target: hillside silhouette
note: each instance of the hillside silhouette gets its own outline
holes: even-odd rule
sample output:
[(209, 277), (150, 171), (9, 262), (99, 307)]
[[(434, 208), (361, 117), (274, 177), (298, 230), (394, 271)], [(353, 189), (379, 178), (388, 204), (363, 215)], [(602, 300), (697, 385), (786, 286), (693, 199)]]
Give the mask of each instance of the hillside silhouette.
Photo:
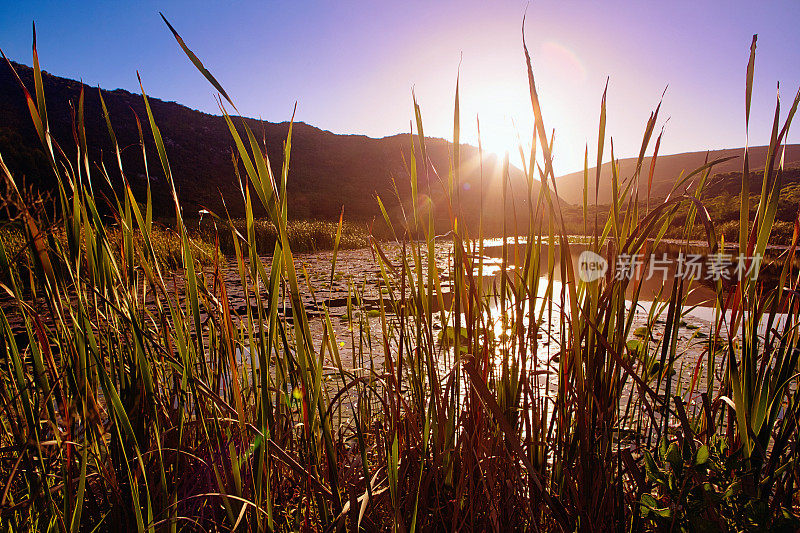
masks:
[[(686, 175), (708, 162), (722, 158), (731, 157), (735, 158), (713, 166), (711, 175), (741, 172), (743, 164), (742, 158), (743, 148), (728, 149), (657, 156), (651, 191), (651, 198), (663, 198), (668, 195), (681, 174)], [(572, 204), (583, 204), (584, 173), (580, 171), (556, 178), (559, 196), (565, 201)], [(601, 166), (600, 186), (598, 196), (598, 204), (602, 205), (611, 203), (612, 193), (612, 175), (610, 163), (606, 163)], [(751, 171), (763, 170), (768, 147), (764, 146), (749, 147), (749, 161)], [(637, 158), (618, 159), (620, 183), (632, 177), (636, 168)], [(651, 157), (646, 157), (643, 161), (639, 184), (640, 198), (646, 198)], [(788, 145), (786, 151), (785, 165), (790, 166), (800, 162), (800, 145)], [(594, 204), (595, 194), (596, 166), (589, 169), (588, 192), (589, 202)], [(730, 186), (731, 190), (723, 189), (727, 192), (738, 194), (742, 184), (735, 185), (730, 179), (723, 182)], [(724, 190), (717, 187), (718, 193)]]
[[(409, 168), (412, 136), (404, 134), (377, 139), (359, 135), (338, 135), (301, 122), (294, 124), (288, 185), (290, 218), (300, 219), (338, 220), (342, 207), (348, 220), (369, 221), (382, 216), (375, 196), (379, 194), (393, 218), (401, 219), (401, 204), (410, 204)], [(244, 213), (241, 191), (232, 160), (233, 142), (223, 117), (200, 112), (174, 102), (166, 102), (150, 96), (150, 104), (164, 140), (179, 198), (188, 218), (204, 208), (238, 217)], [(108, 194), (97, 165), (102, 161), (115, 188), (121, 181), (96, 89), (72, 80), (43, 73), (50, 130), (66, 154), (74, 160), (73, 115), (83, 86), (87, 142), (93, 167), (93, 183), (98, 194)], [(147, 154), (147, 165), (153, 189), (154, 213), (166, 218), (174, 214), (168, 186), (158, 161), (141, 95), (119, 89), (102, 92), (120, 148), (126, 175), (137, 197), (143, 198), (147, 182), (135, 116), (142, 122)], [(17, 179), (44, 190), (56, 187), (31, 121), (23, 93), (8, 63), (0, 63), (0, 152)], [(504, 214), (511, 221), (511, 209), (503, 209), (500, 182), (502, 163), (495, 154), (484, 154), (482, 166), (475, 146), (461, 145), (461, 200), (468, 223), (480, 212), (481, 170), (483, 174), (485, 219), (498, 228)], [(422, 166), (420, 149), (416, 147), (420, 195), (432, 195), (436, 219), (443, 222), (451, 215), (444, 196), (453, 145), (443, 139), (426, 138), (429, 168)], [(290, 123), (273, 123), (245, 118), (253, 133), (264, 143), (275, 175), (280, 176), (283, 147)], [(520, 214), (525, 211), (528, 192), (523, 172), (512, 166), (510, 173), (511, 191), (508, 206), (513, 202)], [(33, 69), (11, 62), (25, 85), (33, 93)], [(532, 191), (537, 195), (539, 188), (536, 181)]]

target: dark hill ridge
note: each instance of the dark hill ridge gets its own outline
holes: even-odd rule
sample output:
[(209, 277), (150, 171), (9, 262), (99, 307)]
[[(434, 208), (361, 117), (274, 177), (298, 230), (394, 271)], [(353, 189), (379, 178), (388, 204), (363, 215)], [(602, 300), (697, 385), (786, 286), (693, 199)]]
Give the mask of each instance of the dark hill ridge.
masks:
[[(409, 201), (410, 191), (407, 164), (410, 158), (411, 140), (408, 134), (375, 139), (360, 135), (339, 135), (302, 123), (294, 123), (290, 169), (288, 181), (290, 217), (336, 220), (343, 206), (348, 220), (370, 220), (381, 216), (375, 196), (379, 195), (395, 217), (399, 215), (395, 184), (404, 203)], [(189, 218), (201, 208), (209, 208), (223, 214), (226, 207), (234, 217), (242, 215), (243, 209), (240, 190), (232, 162), (233, 141), (223, 118), (187, 108), (180, 104), (149, 98), (152, 110), (163, 137), (179, 196)], [(152, 141), (142, 97), (124, 90), (102, 91), (122, 153), (125, 172), (137, 194), (143, 193), (146, 181), (134, 111), (142, 121), (156, 213), (165, 217), (173, 213), (168, 190)], [(24, 175), (27, 182), (47, 188), (53, 184), (27, 109), (22, 91), (8, 65), (0, 64), (0, 152), (17, 177)], [(46, 74), (43, 78), (51, 133), (68, 155), (74, 154), (71, 107), (77, 105), (82, 83)], [(115, 184), (120, 180), (99, 101), (98, 90), (84, 85), (86, 134), (91, 161), (103, 161)], [(443, 193), (450, 161), (451, 144), (443, 139), (427, 138), (426, 142), (429, 158), (440, 176), (419, 166), (419, 191), (428, 192), (425, 176), (430, 176), (430, 187), (438, 219), (449, 217)], [(480, 169), (477, 147), (461, 145), (462, 200), (467, 216), (476, 217), (480, 200)], [(246, 119), (254, 134), (265, 143), (274, 172), (279, 175), (283, 144), (288, 130), (288, 123), (275, 123)], [(488, 220), (503, 219), (499, 185), (501, 166), (496, 155), (484, 155), (483, 178), (488, 193), (483, 196)], [(516, 208), (524, 212), (527, 190), (522, 172), (512, 167), (511, 176)], [(33, 86), (32, 71), (28, 66), (12, 63), (31, 93)]]
[[(651, 198), (665, 198), (681, 173), (688, 174), (705, 163), (707, 155), (709, 162), (721, 158), (735, 156), (735, 158), (715, 166), (711, 175), (741, 171), (743, 164), (742, 160), (743, 148), (727, 149), (658, 156), (653, 179)], [(573, 173), (557, 178), (556, 182), (560, 197), (567, 202), (574, 204), (583, 204), (583, 187), (584, 177), (582, 171)], [(604, 163), (601, 168), (600, 186), (598, 198), (598, 204), (609, 204), (611, 200), (611, 163)], [(752, 171), (763, 170), (768, 147), (764, 146), (749, 147), (750, 167)], [(619, 159), (620, 179), (628, 179), (634, 174), (637, 158)], [(800, 162), (800, 145), (787, 145), (785, 162), (788, 167)], [(646, 156), (643, 162), (642, 173), (640, 180), (640, 197), (646, 196), (648, 175), (651, 158)], [(589, 195), (590, 203), (594, 203), (596, 166), (589, 170)], [(728, 192), (739, 193), (740, 185)]]

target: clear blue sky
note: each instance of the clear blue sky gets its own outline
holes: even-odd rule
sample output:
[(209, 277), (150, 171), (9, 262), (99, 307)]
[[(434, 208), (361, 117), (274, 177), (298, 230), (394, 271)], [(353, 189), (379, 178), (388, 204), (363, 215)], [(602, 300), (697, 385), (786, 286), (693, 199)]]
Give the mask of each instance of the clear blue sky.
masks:
[[(40, 2), (5, 2), (0, 5), (0, 47), (11, 59), (30, 64), (31, 22), (36, 20), (41, 64), (46, 71), (95, 85), (138, 91), (135, 71), (140, 70), (148, 94), (210, 112), (217, 112), (211, 88), (181, 52), (157, 13), (162, 11), (233, 97), (243, 114), (272, 121), (288, 120), (296, 100), (299, 120), (339, 133), (360, 133), (378, 137), (408, 131), (412, 116), (411, 89), (415, 87), (429, 135), (451, 137), (453, 92), (460, 58), (464, 140), (475, 143), (475, 115), (480, 114), (486, 146), (499, 152), (513, 139), (510, 117), (527, 133), (530, 117), (520, 27), (526, 1), (413, 1), (387, 3), (370, 1), (271, 2), (221, 1), (209, 2)], [(751, 34), (759, 33), (751, 144), (766, 142), (774, 107), (776, 81), (780, 81), (785, 110), (800, 84), (800, 2), (687, 1), (535, 0), (528, 8), (527, 37), (540, 87), (547, 126), (556, 128), (557, 172), (571, 171), (582, 165), (584, 143), (594, 150), (600, 97), (606, 77), (610, 76), (608, 134), (613, 134), (618, 157), (637, 154), (643, 125), (668, 83), (661, 117), (669, 119), (661, 153), (741, 146), (744, 141), (744, 77)], [(789, 141), (800, 142), (797, 125)]]

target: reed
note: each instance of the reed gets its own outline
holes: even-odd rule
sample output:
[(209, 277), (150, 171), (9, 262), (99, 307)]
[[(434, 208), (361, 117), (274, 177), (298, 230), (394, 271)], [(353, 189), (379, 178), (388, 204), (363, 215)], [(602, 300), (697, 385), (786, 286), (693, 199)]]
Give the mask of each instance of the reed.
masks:
[[(179, 236), (168, 227), (152, 226), (150, 237), (158, 262), (170, 269), (174, 269), (182, 265), (182, 242)], [(12, 263), (17, 263), (17, 268), (21, 262), (27, 267), (32, 264), (28, 252), (28, 241), (23, 227), (16, 223), (11, 223), (0, 229), (0, 238)], [(212, 265), (215, 255), (220, 251), (214, 246), (214, 241), (209, 241), (199, 234), (193, 234), (189, 241), (195, 252), (198, 261), (203, 265)], [(67, 236), (62, 227), (55, 227), (48, 230), (61, 248), (67, 245)], [(117, 243), (124, 238), (124, 232), (112, 226), (107, 228), (110, 241)], [(143, 238), (140, 232), (134, 232), (133, 239), (139, 241)]]
[[(287, 234), (291, 248), (297, 252), (311, 252), (334, 249), (337, 233), (340, 229), (340, 225), (334, 222), (315, 220), (287, 220)], [(364, 248), (369, 246), (370, 229), (367, 224), (342, 221), (338, 245), (340, 249)], [(261, 255), (271, 254), (279, 240), (279, 230), (269, 221), (256, 219), (253, 223), (254, 238), (257, 252)], [(211, 222), (199, 220), (195, 230), (191, 231), (192, 235), (214, 245), (219, 236), (219, 248), (226, 255), (234, 255), (235, 249), (231, 233), (218, 234)], [(230, 222), (236, 230), (243, 234), (247, 232), (247, 222), (243, 219), (234, 219)]]
[[(40, 141), (59, 180), (57, 219), (30, 210), (5, 164), (0, 165), (24, 238), (0, 239), (0, 282), (11, 303), (0, 308), (0, 517), (3, 531), (378, 530), (745, 530), (798, 528), (798, 278), (792, 262), (800, 231), (798, 223), (777, 284), (746, 278), (732, 286), (716, 285), (716, 320), (707, 333), (701, 359), (689, 366), (677, 340), (692, 280), (675, 279), (652, 304), (643, 332), (633, 327), (642, 279), (616, 279), (616, 258), (656, 246), (680, 209), (685, 209), (684, 242), (701, 226), (710, 254), (721, 248), (701, 197), (714, 160), (679, 180), (697, 182), (696, 193), (643, 204), (648, 172), (640, 163), (650, 148), (659, 108), (647, 120), (634, 176), (613, 175), (614, 203), (601, 220), (587, 197), (583, 209), (589, 249), (609, 260), (610, 272), (594, 281), (583, 281), (576, 270), (552, 166), (553, 142), (542, 116), (531, 61), (525, 49), (535, 127), (533, 145), (520, 148), (530, 193), (524, 228), (505, 223), (500, 273), (484, 277), (483, 230), (461, 224), (458, 84), (455, 91), (452, 165), (441, 170), (450, 214), (449, 261), (440, 263), (432, 211), (413, 205), (400, 226), (385, 216), (395, 243), (369, 238), (384, 288), (375, 310), (367, 308), (362, 287), (354, 281), (348, 301), (349, 334), (338, 335), (328, 308), (320, 302), (321, 317), (312, 317), (302, 296), (309, 278), (297, 268), (286, 190), (292, 138), (289, 128), (280, 175), (274, 175), (266, 155), (224, 89), (167, 22), (180, 47), (220, 95), (220, 106), (243, 168), (244, 222), (208, 213), (207, 239), (216, 243), (204, 266), (174, 190), (174, 262), (161, 253), (150, 198), (136, 199), (123, 177), (111, 219), (98, 215), (91, 183), (108, 179), (103, 168), (88, 164), (82, 100), (76, 104), (75, 158), (68, 159), (50, 134), (34, 33), (34, 89), (24, 92)], [(799, 92), (782, 126), (777, 110), (758, 209), (750, 216), (747, 151), (744, 155), (738, 243), (749, 255), (764, 254), (781, 189), (780, 150), (800, 98)], [(417, 132), (409, 166), (412, 192), (430, 184), (420, 106), (414, 101)], [(220, 277), (222, 241), (229, 242), (226, 256), (251, 304), (241, 314), (230, 309), (230, 281)], [(332, 287), (346, 228), (343, 221), (323, 229), (333, 243), (331, 274), (316, 290)], [(172, 184), (167, 152), (142, 87), (150, 133), (166, 178)], [(600, 106), (596, 161), (602, 161), (606, 144), (604, 93)], [(747, 68), (746, 108), (749, 112), (756, 39)], [(17, 244), (24, 245), (31, 268), (16, 268)], [(258, 233), (266, 224), (272, 237), (267, 255)], [(269, 213), (266, 223), (252, 217), (256, 201)], [(342, 359), (342, 346), (352, 351), (352, 366)], [(108, 116), (108, 133), (120, 157)]]

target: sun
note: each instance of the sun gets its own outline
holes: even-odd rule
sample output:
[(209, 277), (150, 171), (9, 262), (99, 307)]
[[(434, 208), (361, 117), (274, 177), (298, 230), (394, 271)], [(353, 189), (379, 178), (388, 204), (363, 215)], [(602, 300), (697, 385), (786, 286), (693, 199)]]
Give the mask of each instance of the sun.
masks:
[[(488, 154), (494, 154), (501, 158), (507, 153), (514, 164), (518, 164), (520, 143), (527, 154), (529, 150), (532, 137), (533, 119), (530, 107), (530, 99), (526, 100), (526, 94), (517, 87), (511, 87), (498, 83), (480, 85), (472, 90), (466, 89), (462, 101), (462, 123), (470, 135), (464, 136), (472, 143), (478, 145), (478, 125), (482, 150)], [(472, 125), (465, 124), (467, 116), (472, 118)]]
[(507, 152), (511, 161), (518, 159), (520, 145), (525, 153), (529, 153), (532, 134), (529, 128), (522, 129), (518, 126), (517, 121), (507, 115), (496, 117), (490, 114), (478, 115), (480, 127), (480, 139), (482, 147), (485, 152), (494, 154), (503, 158)]
[[(487, 155), (493, 154), (502, 159), (508, 152), (510, 164), (522, 168), (528, 166), (535, 123), (527, 77), (517, 75), (503, 76), (497, 71), (484, 79), (474, 76), (460, 84), (461, 140), (478, 146), (478, 120), (480, 125), (480, 144)], [(539, 91), (548, 143), (553, 142), (553, 168), (555, 176), (583, 169), (585, 140), (579, 126), (581, 121), (576, 118), (574, 107), (557, 91), (553, 91), (552, 86), (549, 91)], [(575, 59), (562, 62), (578, 73), (568, 78), (578, 80), (586, 77), (582, 65)], [(537, 163), (544, 167), (541, 146), (537, 146)], [(561, 52), (561, 48), (552, 45), (547, 48)], [(534, 170), (534, 178), (539, 179), (538, 171)], [(524, 155), (520, 157), (520, 144)], [(559, 68), (568, 68), (560, 64)]]

